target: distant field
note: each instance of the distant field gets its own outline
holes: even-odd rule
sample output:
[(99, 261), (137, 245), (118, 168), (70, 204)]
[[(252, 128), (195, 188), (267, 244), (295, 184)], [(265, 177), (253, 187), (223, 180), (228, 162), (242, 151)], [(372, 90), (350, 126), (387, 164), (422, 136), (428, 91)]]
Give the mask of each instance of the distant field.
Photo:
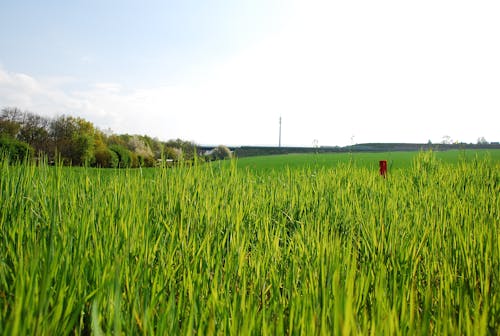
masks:
[[(237, 166), (241, 169), (249, 169), (255, 171), (260, 171), (279, 170), (286, 167), (293, 169), (324, 167), (336, 167), (341, 163), (347, 163), (351, 161), (358, 167), (364, 167), (372, 169), (378, 169), (378, 162), (381, 160), (387, 160), (389, 170), (405, 168), (409, 168), (420, 152), (391, 152), (369, 153), (339, 153), (317, 154), (296, 154), (265, 156), (249, 157), (238, 159)], [(436, 159), (444, 163), (456, 163), (462, 160), (471, 160), (477, 157), (481, 159), (489, 157), (494, 161), (500, 162), (500, 150), (449, 150), (451, 151), (435, 152)]]

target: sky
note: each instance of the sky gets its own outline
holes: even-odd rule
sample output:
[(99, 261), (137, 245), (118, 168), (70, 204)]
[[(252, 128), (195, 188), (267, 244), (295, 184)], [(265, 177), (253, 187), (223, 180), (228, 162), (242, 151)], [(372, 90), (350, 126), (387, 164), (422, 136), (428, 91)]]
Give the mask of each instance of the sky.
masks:
[(15, 107), (49, 117), (69, 115), (85, 118), (101, 129), (121, 133), (148, 135), (163, 140), (181, 138), (202, 145), (277, 145), (279, 141), (279, 119), (282, 118), (282, 146), (340, 146), (370, 142), (441, 142), (446, 135), (455, 141), (474, 143), (482, 136), (488, 141), (500, 141), (500, 2), (496, 0), (418, 0), (344, 0), (177, 0), (0, 0), (0, 107)]

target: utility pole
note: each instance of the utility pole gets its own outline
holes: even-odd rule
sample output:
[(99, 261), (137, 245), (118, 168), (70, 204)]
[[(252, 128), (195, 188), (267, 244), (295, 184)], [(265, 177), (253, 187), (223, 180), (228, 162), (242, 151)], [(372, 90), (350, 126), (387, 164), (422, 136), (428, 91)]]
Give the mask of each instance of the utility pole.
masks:
[(280, 115), (279, 122), (279, 147), (281, 147), (281, 129), (282, 119)]

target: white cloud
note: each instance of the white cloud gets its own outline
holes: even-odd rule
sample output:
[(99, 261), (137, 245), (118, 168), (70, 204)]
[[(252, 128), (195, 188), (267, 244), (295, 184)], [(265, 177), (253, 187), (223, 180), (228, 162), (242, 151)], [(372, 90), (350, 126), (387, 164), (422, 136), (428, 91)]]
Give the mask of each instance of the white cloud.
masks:
[(62, 80), (61, 78), (47, 79), (46, 81), (40, 80), (26, 74), (16, 73), (9, 72), (0, 67), (0, 101), (1, 107), (8, 106), (14, 106), (48, 116), (53, 116), (59, 114), (67, 114), (76, 109), (76, 112), (80, 112), (78, 108), (81, 104), (81, 102), (73, 98), (57, 87), (69, 79)]

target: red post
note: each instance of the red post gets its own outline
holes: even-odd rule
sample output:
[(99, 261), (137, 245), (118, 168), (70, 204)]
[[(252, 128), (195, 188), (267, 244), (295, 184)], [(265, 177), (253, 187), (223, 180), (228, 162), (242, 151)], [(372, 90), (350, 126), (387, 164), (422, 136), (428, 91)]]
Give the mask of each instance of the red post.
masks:
[(379, 165), (380, 175), (382, 175), (385, 179), (387, 172), (387, 161), (385, 160), (381, 160), (380, 162), (379, 160)]

